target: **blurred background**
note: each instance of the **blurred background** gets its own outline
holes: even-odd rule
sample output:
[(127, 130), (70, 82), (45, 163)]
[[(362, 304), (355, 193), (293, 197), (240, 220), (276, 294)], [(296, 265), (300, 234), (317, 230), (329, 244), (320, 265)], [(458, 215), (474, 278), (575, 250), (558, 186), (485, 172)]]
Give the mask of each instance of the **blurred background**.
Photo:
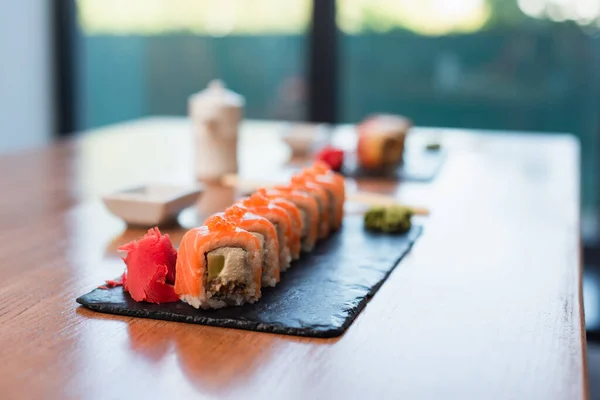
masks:
[(418, 125), (549, 132), (573, 132), (582, 142), (583, 232), (588, 239), (596, 235), (599, 198), (597, 171), (600, 148), (600, 1), (589, 0), (324, 0), (313, 7), (313, 0), (212, 0), (52, 0), (0, 1), (0, 48), (3, 71), (0, 77), (0, 101), (15, 112), (2, 113), (0, 152), (40, 144), (54, 136), (150, 115), (186, 115), (188, 95), (204, 87), (212, 78), (221, 77), (230, 87), (248, 97), (246, 115), (251, 118), (356, 122), (372, 111), (408, 114)]
[(352, 123), (375, 111), (408, 115), (417, 125), (502, 130), (573, 133), (580, 139), (582, 152), (582, 233), (585, 246), (586, 278), (586, 310), (590, 338), (596, 338), (596, 328), (600, 326), (600, 294), (595, 265), (600, 265), (599, 215), (600, 163), (600, 0), (275, 0), (53, 0), (0, 0), (0, 107), (0, 153), (43, 145), (57, 137), (149, 115), (187, 115), (187, 97), (215, 78), (222, 78), (230, 88), (247, 96), (247, 118)]

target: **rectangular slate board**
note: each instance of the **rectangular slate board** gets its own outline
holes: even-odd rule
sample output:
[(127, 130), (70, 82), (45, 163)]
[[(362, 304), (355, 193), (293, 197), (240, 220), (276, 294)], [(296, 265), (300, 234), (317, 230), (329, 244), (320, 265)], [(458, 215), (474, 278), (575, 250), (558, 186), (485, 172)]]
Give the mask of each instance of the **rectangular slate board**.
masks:
[(261, 300), (257, 303), (217, 310), (197, 310), (182, 302), (162, 304), (137, 303), (120, 287), (109, 289), (97, 289), (78, 298), (77, 302), (93, 310), (105, 313), (199, 324), (310, 337), (333, 337), (341, 335), (353, 321), (402, 258), (409, 250), (422, 231), (421, 226), (415, 226), (405, 235), (388, 235), (363, 231), (362, 216), (345, 217), (343, 228), (327, 239), (319, 242), (312, 253), (302, 255), (282, 277), (277, 287), (264, 289)]

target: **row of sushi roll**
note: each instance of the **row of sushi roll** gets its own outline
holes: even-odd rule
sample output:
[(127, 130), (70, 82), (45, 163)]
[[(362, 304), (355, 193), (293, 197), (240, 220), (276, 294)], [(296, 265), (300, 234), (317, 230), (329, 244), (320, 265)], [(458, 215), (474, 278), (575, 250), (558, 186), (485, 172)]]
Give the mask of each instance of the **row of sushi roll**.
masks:
[(181, 300), (196, 308), (218, 308), (255, 302), (261, 298), (261, 288), (276, 286), (284, 272), (304, 253), (312, 251), (317, 241), (339, 229), (342, 223), (345, 194), (344, 178), (331, 170), (327, 163), (317, 162), (293, 176), (288, 184), (260, 189), (248, 197), (243, 198), (227, 209), (208, 218), (202, 226), (190, 230), (183, 236), (178, 251), (174, 248), (168, 235), (162, 235), (157, 227), (152, 229), (140, 240), (128, 243), (118, 249), (127, 253), (123, 259), (127, 267), (120, 280), (108, 280), (102, 289), (122, 285), (135, 301), (157, 303), (175, 302)]
[(330, 169), (328, 165), (318, 161), (292, 177), (288, 184), (259, 189), (250, 196), (243, 198), (227, 209), (208, 218), (202, 226), (190, 230), (183, 236), (179, 248), (175, 249), (168, 235), (162, 235), (157, 228), (150, 229), (142, 239), (125, 244), (118, 249), (127, 253), (123, 259), (127, 267), (120, 280), (109, 280), (101, 289), (122, 285), (135, 301), (157, 303), (175, 302), (181, 300), (196, 308), (218, 308), (256, 302), (261, 296), (261, 288), (276, 286), (282, 278), (281, 273), (286, 271), (302, 254), (312, 251), (317, 241), (339, 229), (342, 223), (345, 194), (344, 178)]
[(339, 229), (342, 223), (345, 194), (344, 177), (332, 171), (325, 163), (317, 162), (293, 176), (288, 184), (259, 189), (248, 197), (243, 198), (227, 209), (208, 218), (202, 226), (189, 230), (183, 237), (177, 253), (174, 284), (174, 290), (181, 300), (196, 308), (211, 309), (257, 302), (261, 296), (261, 288), (275, 286), (283, 278), (282, 273), (293, 266), (293, 261), (301, 258), (301, 253), (313, 250), (316, 242)]

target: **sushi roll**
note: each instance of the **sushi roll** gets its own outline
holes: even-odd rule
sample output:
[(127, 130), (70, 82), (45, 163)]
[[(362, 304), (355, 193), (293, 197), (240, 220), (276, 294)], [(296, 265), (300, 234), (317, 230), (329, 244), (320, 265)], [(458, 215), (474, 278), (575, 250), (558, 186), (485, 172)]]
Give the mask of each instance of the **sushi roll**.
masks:
[(268, 219), (275, 227), (279, 243), (279, 251), (280, 269), (282, 272), (289, 268), (291, 261), (290, 243), (293, 241), (292, 224), (290, 217), (285, 209), (277, 205), (267, 197), (259, 193), (255, 193), (248, 197), (239, 200), (238, 205), (246, 208), (252, 213)]
[(407, 134), (412, 126), (412, 121), (402, 116), (385, 114), (377, 114), (369, 117), (357, 125), (358, 137), (356, 152), (358, 165), (362, 168), (369, 170), (378, 170), (393, 167), (403, 162), (404, 147)]
[(290, 217), (292, 225), (292, 235), (291, 242), (289, 244), (292, 260), (296, 260), (299, 259), (301, 248), (301, 235), (303, 227), (302, 215), (300, 209), (292, 202), (283, 198), (283, 197), (277, 195), (269, 196), (266, 189), (262, 188), (256, 192), (268, 197), (272, 202), (272, 203), (286, 210), (286, 211)]
[(329, 212), (331, 216), (330, 221), (330, 230), (333, 231), (338, 230), (341, 226), (343, 218), (345, 195), (345, 185), (343, 177), (329, 170), (323, 171), (322, 167), (314, 166), (311, 168), (304, 169), (301, 174), (322, 187), (326, 190), (329, 200)]
[(345, 180), (343, 175), (339, 173), (334, 172), (329, 166), (329, 165), (323, 162), (319, 161), (315, 161), (308, 169), (330, 177), (342, 190), (345, 190)]
[(314, 197), (308, 194), (304, 191), (297, 190), (290, 186), (279, 185), (265, 191), (266, 195), (270, 198), (282, 198), (295, 204), (299, 210), (301, 218), (300, 232), (301, 242), (301, 250), (307, 252), (312, 251), (318, 237), (319, 217), (318, 204)]
[(311, 196), (313, 196), (317, 202), (318, 208), (318, 214), (319, 228), (318, 238), (325, 238), (329, 235), (330, 229), (330, 212), (329, 199), (326, 190), (322, 187), (314, 182), (308, 176), (296, 175), (291, 178), (291, 186), (296, 189), (305, 192)]
[(183, 237), (178, 252), (176, 268), (175, 291), (184, 302), (196, 308), (210, 309), (256, 302), (261, 296), (262, 264), (259, 239), (252, 234), (240, 228), (233, 222), (221, 216), (213, 216), (205, 221), (205, 225), (189, 230)]
[(252, 213), (247, 209), (237, 205), (233, 205), (225, 210), (225, 212), (219, 214), (232, 221), (240, 228), (249, 232), (259, 239), (262, 255), (262, 286), (275, 286), (280, 280), (279, 242), (275, 226), (267, 219)]

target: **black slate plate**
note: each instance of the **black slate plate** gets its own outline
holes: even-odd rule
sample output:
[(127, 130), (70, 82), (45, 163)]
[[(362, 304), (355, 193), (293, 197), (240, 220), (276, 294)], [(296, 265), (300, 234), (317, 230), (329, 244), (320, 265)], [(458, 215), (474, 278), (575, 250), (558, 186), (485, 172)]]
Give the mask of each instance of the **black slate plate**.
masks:
[(372, 171), (359, 168), (356, 163), (356, 160), (350, 160), (343, 168), (342, 173), (347, 176), (357, 178), (379, 178), (393, 180), (420, 182), (428, 182), (434, 179), (440, 170), (446, 158), (446, 153), (443, 149), (434, 151), (423, 150), (408, 152), (404, 157), (404, 163), (397, 167), (381, 170)]
[(346, 217), (342, 229), (317, 245), (312, 253), (303, 255), (282, 277), (280, 284), (275, 288), (265, 289), (261, 300), (255, 304), (216, 310), (197, 310), (182, 302), (162, 304), (136, 303), (119, 287), (105, 290), (97, 289), (78, 298), (77, 302), (93, 310), (106, 313), (266, 332), (313, 337), (334, 337), (342, 334), (365, 306), (400, 260), (408, 251), (422, 231), (421, 226), (414, 226), (406, 235), (387, 235), (363, 231), (362, 216)]

